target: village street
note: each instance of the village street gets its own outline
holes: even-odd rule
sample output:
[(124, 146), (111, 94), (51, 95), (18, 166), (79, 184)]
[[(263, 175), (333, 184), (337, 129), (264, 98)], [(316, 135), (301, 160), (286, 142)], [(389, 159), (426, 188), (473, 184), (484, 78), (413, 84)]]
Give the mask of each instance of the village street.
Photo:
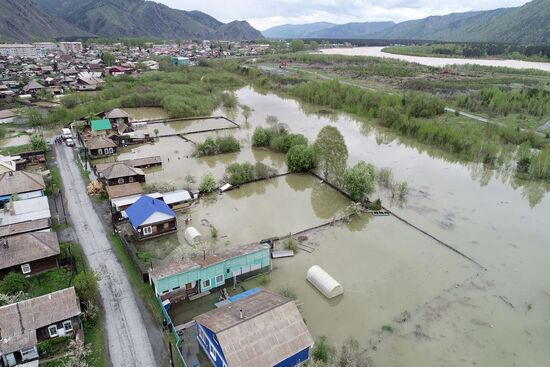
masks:
[(104, 320), (109, 351), (109, 358), (113, 366), (117, 367), (144, 366), (157, 366), (145, 322), (128, 277), (112, 248), (103, 225), (95, 210), (89, 197), (86, 192), (86, 186), (73, 155), (73, 150), (62, 145), (56, 145), (57, 160), (63, 181), (67, 205), (71, 220), (80, 244), (90, 267), (101, 275), (99, 287), (105, 314)]

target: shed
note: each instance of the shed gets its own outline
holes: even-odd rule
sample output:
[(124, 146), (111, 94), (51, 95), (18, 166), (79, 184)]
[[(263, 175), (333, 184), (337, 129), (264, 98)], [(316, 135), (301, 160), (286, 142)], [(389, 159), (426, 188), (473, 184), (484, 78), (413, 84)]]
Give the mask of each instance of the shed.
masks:
[(185, 229), (184, 236), (185, 240), (192, 246), (196, 245), (201, 239), (202, 241), (202, 236), (198, 230), (194, 227), (189, 227)]
[(318, 265), (313, 265), (307, 272), (306, 279), (312, 284), (326, 297), (330, 299), (340, 295), (344, 292), (342, 285), (340, 284)]

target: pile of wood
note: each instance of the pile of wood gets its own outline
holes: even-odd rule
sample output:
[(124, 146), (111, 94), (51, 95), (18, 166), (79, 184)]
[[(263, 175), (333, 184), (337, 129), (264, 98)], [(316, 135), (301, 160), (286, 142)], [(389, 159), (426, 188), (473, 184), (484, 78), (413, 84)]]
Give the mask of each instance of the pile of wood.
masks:
[(100, 181), (96, 180), (94, 181), (92, 181), (87, 187), (87, 193), (90, 195), (99, 195), (105, 192), (103, 185)]

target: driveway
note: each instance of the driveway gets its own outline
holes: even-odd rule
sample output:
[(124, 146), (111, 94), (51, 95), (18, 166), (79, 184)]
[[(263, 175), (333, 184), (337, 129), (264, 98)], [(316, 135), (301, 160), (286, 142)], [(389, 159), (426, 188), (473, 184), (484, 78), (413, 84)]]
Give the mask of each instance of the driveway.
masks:
[(57, 159), (64, 187), (68, 211), (81, 247), (90, 267), (101, 275), (99, 286), (105, 317), (105, 327), (109, 351), (110, 360), (113, 366), (120, 367), (142, 366), (147, 367), (156, 365), (153, 349), (149, 339), (145, 323), (125, 270), (118, 260), (112, 248), (105, 229), (92, 204), (91, 200), (86, 192), (85, 183), (73, 154), (73, 150), (62, 145), (56, 145)]

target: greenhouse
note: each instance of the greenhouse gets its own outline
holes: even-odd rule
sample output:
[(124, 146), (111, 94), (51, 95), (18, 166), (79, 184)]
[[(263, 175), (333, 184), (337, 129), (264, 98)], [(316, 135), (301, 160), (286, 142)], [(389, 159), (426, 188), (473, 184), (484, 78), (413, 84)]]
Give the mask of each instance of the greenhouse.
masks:
[(342, 285), (338, 282), (318, 265), (313, 265), (307, 272), (306, 279), (313, 285), (326, 297), (330, 299), (343, 294), (343, 289)]

